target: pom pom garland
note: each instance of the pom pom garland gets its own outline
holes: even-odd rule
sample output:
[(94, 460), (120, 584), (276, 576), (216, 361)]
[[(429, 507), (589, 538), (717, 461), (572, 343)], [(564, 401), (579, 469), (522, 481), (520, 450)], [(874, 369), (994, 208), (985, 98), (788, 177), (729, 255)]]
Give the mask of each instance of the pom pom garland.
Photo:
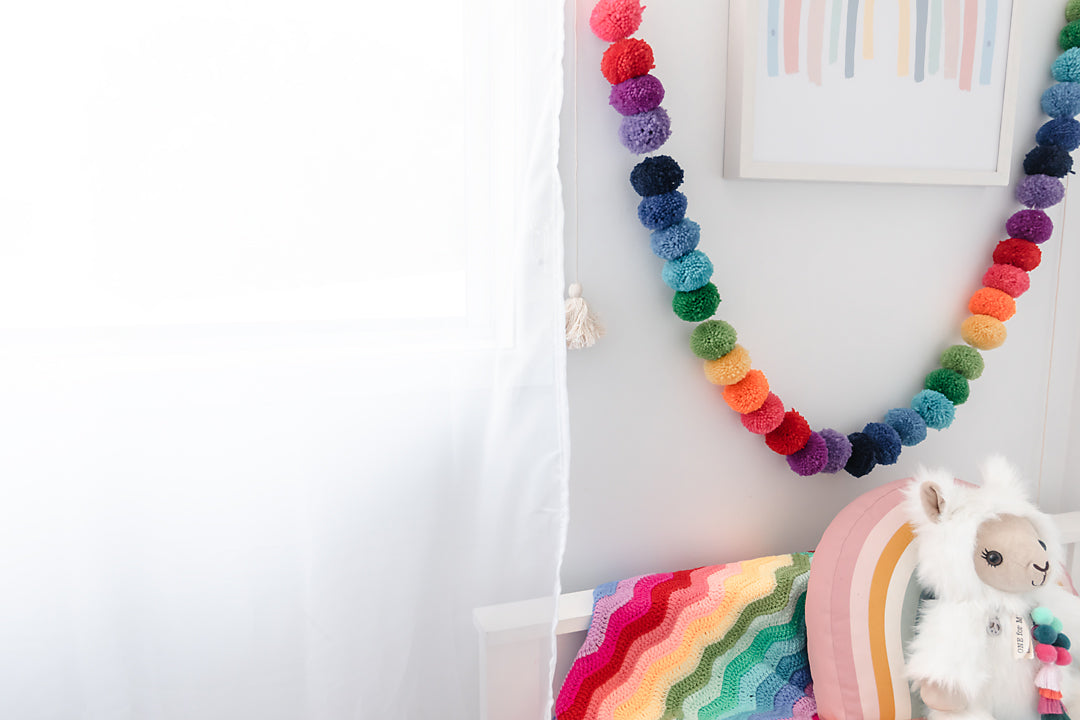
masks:
[(753, 434), (764, 435), (778, 428), (783, 420), (785, 414), (784, 405), (778, 396), (770, 392), (766, 399), (758, 409), (742, 415), (741, 420), (744, 427)]
[(967, 379), (972, 380), (980, 377), (984, 369), (984, 362), (979, 352), (975, 348), (965, 345), (954, 345), (944, 351), (940, 359), (940, 363), (943, 368), (954, 370)]
[(799, 413), (793, 410), (788, 410), (785, 414), (780, 426), (765, 435), (765, 440), (768, 447), (779, 455), (789, 456), (806, 446), (812, 432), (808, 423)]
[(1068, 23), (1062, 30), (1059, 36), (1059, 47), (1064, 50), (1080, 46), (1080, 21), (1075, 20)]
[[(1070, 152), (1080, 147), (1080, 122), (1073, 118), (1053, 118), (1040, 127), (1036, 135), (1036, 141), (1041, 145), (1049, 145), (1056, 146), (1066, 151)], [(1080, 70), (1080, 49), (1072, 49), (1068, 53), (1077, 53), (1077, 69)]]
[(634, 115), (624, 117), (620, 125), (619, 132), (620, 141), (627, 149), (636, 154), (644, 154), (655, 151), (664, 144), (671, 134), (669, 116), (661, 106), (651, 110)]
[(677, 291), (688, 292), (699, 289), (709, 283), (713, 272), (713, 266), (707, 255), (700, 251), (695, 250), (678, 258), (666, 262), (662, 269), (662, 277), (665, 284)]
[(927, 433), (927, 427), (925, 422), (919, 414), (910, 408), (893, 408), (886, 412), (884, 422), (889, 425), (895, 430), (900, 441), (903, 446), (914, 446), (926, 439)]
[(647, 74), (626, 80), (612, 87), (609, 97), (609, 103), (616, 111), (625, 116), (633, 115), (651, 110), (659, 107), (664, 97), (665, 92), (661, 81), (652, 75)]
[(758, 410), (770, 395), (769, 384), (765, 376), (760, 370), (750, 369), (741, 381), (724, 387), (723, 397), (728, 406), (737, 413), (744, 414)]
[(1008, 320), (1015, 314), (1016, 308), (1015, 300), (1008, 294), (995, 288), (984, 287), (974, 293), (968, 305), (969, 312), (978, 315), (987, 315), (1003, 322)]
[(1029, 208), (1044, 209), (1057, 204), (1064, 198), (1065, 188), (1059, 179), (1044, 175), (1030, 175), (1018, 183), (1016, 189), (1016, 199)]
[(895, 464), (901, 454), (902, 444), (898, 433), (891, 425), (884, 423), (868, 423), (861, 432), (873, 441), (874, 447), (874, 456), (876, 464), (885, 465)]
[(984, 286), (1000, 290), (1014, 298), (1018, 297), (1028, 290), (1030, 286), (1030, 279), (1026, 272), (1016, 266), (996, 263), (986, 271), (982, 280)]
[(876, 447), (872, 439), (864, 433), (856, 432), (848, 435), (852, 450), (849, 458), (845, 466), (845, 470), (854, 477), (862, 477), (870, 473), (876, 467)]
[(1051, 237), (1053, 232), (1053, 224), (1051, 220), (1042, 210), (1032, 209), (1025, 209), (1014, 213), (1008, 220), (1006, 224), (1006, 230), (1011, 237), (1028, 240), (1037, 244), (1043, 243)]
[(829, 455), (826, 463), (820, 472), (833, 474), (844, 468), (852, 453), (852, 444), (845, 434), (827, 427), (819, 433), (826, 443)]
[(1063, 177), (1072, 171), (1073, 161), (1068, 151), (1055, 145), (1038, 145), (1027, 154), (1023, 163), (1024, 172), (1029, 175), (1041, 174), (1059, 178)]
[(971, 346), (980, 350), (990, 350), (1001, 346), (1007, 338), (1007, 332), (1003, 323), (995, 318), (985, 315), (971, 315), (961, 323), (961, 337)]
[(692, 333), (690, 341), (691, 348), (695, 355), (704, 360), (716, 360), (732, 351), (737, 343), (737, 334), (733, 326), (722, 320), (709, 320), (697, 326)]
[(591, 12), (589, 23), (590, 27), (595, 35), (602, 40), (612, 42), (628, 37), (634, 33), (640, 25), (644, 9), (639, 0), (600, 0)]
[(962, 404), (968, 399), (970, 391), (967, 379), (955, 371), (942, 368), (931, 372), (925, 377), (925, 389), (936, 391), (945, 396), (954, 406)]
[(682, 184), (684, 176), (683, 170), (674, 159), (666, 155), (645, 158), (635, 166), (631, 172), (630, 181), (633, 188), (640, 196), (662, 195), (675, 190)]
[(672, 260), (683, 256), (692, 251), (698, 246), (700, 239), (700, 226), (694, 221), (685, 218), (674, 224), (651, 233), (650, 240), (650, 245), (654, 254), (664, 260)]
[(949, 427), (955, 418), (955, 407), (944, 395), (939, 392), (931, 390), (923, 390), (913, 398), (911, 406), (923, 419), (927, 427), (940, 430)]
[(642, 225), (649, 229), (653, 230), (666, 228), (679, 222), (684, 218), (688, 203), (687, 197), (679, 191), (674, 191), (667, 194), (644, 197), (640, 202), (638, 208), (638, 218)]
[(672, 300), (672, 310), (680, 319), (690, 322), (699, 322), (709, 319), (715, 313), (720, 301), (719, 291), (714, 284), (710, 282), (703, 287), (690, 292), (676, 292)]
[(742, 380), (747, 374), (751, 367), (751, 359), (747, 350), (740, 345), (736, 345), (731, 352), (716, 360), (704, 362), (704, 368), (707, 379), (713, 384), (725, 386), (734, 384)]
[(818, 432), (811, 432), (804, 447), (787, 456), (787, 462), (792, 471), (801, 476), (810, 476), (821, 472), (828, 462), (829, 456), (828, 446), (824, 438)]
[(1042, 253), (1038, 246), (1033, 242), (1017, 238), (1009, 238), (998, 243), (993, 254), (994, 263), (1012, 265), (1026, 272), (1033, 270), (1040, 265)]
[(654, 68), (654, 57), (652, 49), (644, 40), (629, 38), (616, 41), (604, 52), (601, 62), (601, 72), (610, 84), (616, 85), (634, 77), (644, 75)]

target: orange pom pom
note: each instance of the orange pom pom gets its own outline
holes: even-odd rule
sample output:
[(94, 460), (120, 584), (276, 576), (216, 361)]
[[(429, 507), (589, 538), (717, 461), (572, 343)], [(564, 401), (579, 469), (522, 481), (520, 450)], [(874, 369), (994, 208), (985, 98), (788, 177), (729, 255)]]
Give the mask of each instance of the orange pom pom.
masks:
[(650, 46), (644, 41), (633, 37), (615, 42), (602, 55), (601, 69), (604, 76), (612, 85), (616, 85), (626, 80), (646, 74), (655, 67), (653, 52)]
[(1016, 302), (1012, 297), (1003, 291), (995, 288), (984, 287), (973, 294), (968, 306), (970, 312), (976, 315), (986, 315), (1003, 322), (1011, 318), (1016, 313)]
[(982, 350), (995, 349), (1003, 344), (1008, 334), (1003, 323), (995, 318), (987, 315), (976, 314), (970, 316), (962, 323), (961, 334), (964, 341), (973, 347)]
[(755, 369), (750, 369), (742, 380), (736, 383), (726, 386), (723, 392), (724, 401), (735, 411), (741, 414), (749, 413), (759, 409), (768, 397), (770, 390), (768, 381), (762, 371)]
[(740, 345), (736, 345), (730, 352), (716, 360), (704, 362), (704, 368), (707, 379), (713, 384), (726, 386), (738, 383), (748, 374), (751, 366), (751, 360), (748, 351)]

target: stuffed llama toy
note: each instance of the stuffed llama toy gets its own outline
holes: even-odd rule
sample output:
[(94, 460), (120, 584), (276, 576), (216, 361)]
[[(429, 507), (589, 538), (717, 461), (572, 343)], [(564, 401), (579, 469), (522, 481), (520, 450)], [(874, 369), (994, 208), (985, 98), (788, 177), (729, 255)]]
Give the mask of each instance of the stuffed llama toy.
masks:
[(958, 483), (946, 472), (921, 470), (906, 491), (906, 509), (917, 540), (917, 579), (934, 596), (921, 607), (907, 663), (908, 675), (928, 707), (928, 720), (1047, 720), (1062, 718), (1069, 707), (1080, 710), (1080, 674), (1070, 662), (1068, 632), (1080, 633), (1080, 599), (1061, 587), (1063, 551), (1052, 520), (1032, 505), (1015, 470), (1003, 459), (995, 456), (982, 467), (983, 483), (981, 488)]

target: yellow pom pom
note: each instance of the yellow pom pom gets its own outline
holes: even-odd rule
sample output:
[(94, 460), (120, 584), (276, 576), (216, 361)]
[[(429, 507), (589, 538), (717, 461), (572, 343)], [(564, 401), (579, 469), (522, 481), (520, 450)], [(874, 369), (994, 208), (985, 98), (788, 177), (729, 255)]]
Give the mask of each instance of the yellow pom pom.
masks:
[(971, 346), (981, 350), (990, 350), (1001, 346), (1005, 341), (1007, 334), (1006, 328), (1002, 322), (993, 317), (986, 315), (974, 314), (963, 321), (961, 328), (961, 334), (964, 341)]
[(747, 350), (740, 345), (736, 345), (730, 352), (716, 360), (704, 362), (704, 368), (707, 379), (712, 383), (718, 385), (731, 385), (740, 381), (745, 378), (751, 367), (751, 359)]

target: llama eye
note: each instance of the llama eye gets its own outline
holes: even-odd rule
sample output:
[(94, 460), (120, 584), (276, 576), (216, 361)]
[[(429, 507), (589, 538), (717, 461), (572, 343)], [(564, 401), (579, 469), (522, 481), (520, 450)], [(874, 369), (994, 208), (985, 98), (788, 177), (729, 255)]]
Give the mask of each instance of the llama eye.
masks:
[(989, 565), (995, 567), (1001, 565), (1003, 561), (1003, 556), (998, 551), (992, 550), (984, 550), (982, 557)]
[(1043, 541), (1039, 540), (1038, 541), (1038, 542), (1043, 549), (1046, 550), (1046, 545)]

